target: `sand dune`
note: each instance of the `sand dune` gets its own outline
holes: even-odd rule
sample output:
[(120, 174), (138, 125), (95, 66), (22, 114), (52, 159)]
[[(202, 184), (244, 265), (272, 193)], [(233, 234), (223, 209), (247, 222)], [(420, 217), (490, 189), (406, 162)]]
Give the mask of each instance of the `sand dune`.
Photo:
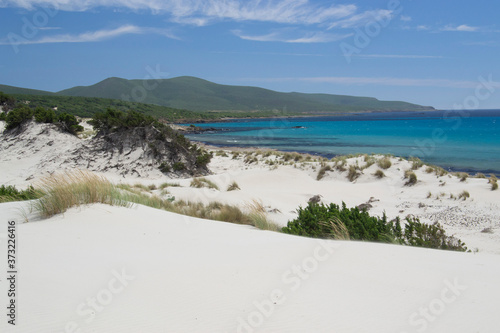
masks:
[[(411, 162), (394, 158), (385, 178), (379, 179), (372, 175), (378, 168), (376, 164), (366, 168), (354, 182), (347, 180), (347, 171), (328, 171), (320, 181), (316, 178), (322, 162), (299, 162), (288, 165), (268, 165), (265, 160), (280, 160), (278, 156), (258, 157), (256, 162), (246, 163), (243, 154), (234, 159), (228, 150), (227, 156), (215, 156), (209, 166), (213, 174), (206, 177), (218, 185), (220, 190), (190, 188), (191, 179), (169, 178), (159, 173), (124, 178), (112, 170), (100, 173), (117, 183), (160, 184), (167, 181), (179, 183), (180, 187), (168, 187), (169, 197), (206, 202), (219, 201), (238, 205), (243, 208), (254, 199), (262, 203), (270, 219), (281, 225), (296, 216), (296, 209), (314, 195), (320, 195), (323, 202), (345, 203), (354, 206), (370, 201), (370, 213), (380, 215), (385, 211), (389, 218), (411, 214), (427, 222), (440, 221), (449, 233), (455, 234), (478, 253), (461, 253), (363, 242), (323, 241), (258, 230), (252, 227), (192, 218), (138, 205), (128, 208), (97, 204), (70, 210), (43, 221), (31, 212), (29, 202), (0, 204), (0, 257), (5, 258), (7, 221), (14, 219), (17, 223), (19, 272), (17, 326), (7, 325), (5, 318), (0, 321), (1, 332), (385, 332), (495, 332), (500, 325), (500, 318), (494, 313), (500, 304), (500, 289), (497, 282), (500, 271), (499, 253), (500, 191), (492, 191), (487, 179), (468, 178), (464, 181), (453, 175), (438, 176), (422, 167), (415, 171), (419, 182), (412, 186), (405, 186), (404, 171), (411, 168)], [(51, 173), (83, 167), (81, 163), (71, 162), (71, 150), (83, 143), (80, 139), (63, 134), (36, 127), (21, 140), (1, 140), (0, 145), (0, 183), (24, 187)], [(1, 276), (0, 285), (2, 303), (6, 303), (7, 281)], [(363, 156), (346, 160), (347, 165), (363, 165)], [(232, 181), (239, 183), (240, 191), (225, 191)], [(452, 199), (464, 190), (470, 192), (470, 199)], [(1, 271), (6, 272), (6, 260), (0, 260)]]

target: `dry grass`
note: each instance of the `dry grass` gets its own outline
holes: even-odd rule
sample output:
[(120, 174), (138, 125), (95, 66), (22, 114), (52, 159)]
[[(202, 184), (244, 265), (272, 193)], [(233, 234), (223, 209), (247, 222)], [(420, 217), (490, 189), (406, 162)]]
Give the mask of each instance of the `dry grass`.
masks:
[(389, 157), (385, 157), (378, 160), (377, 165), (381, 168), (385, 170), (390, 168), (392, 165), (392, 163)]
[(212, 189), (219, 190), (219, 187), (213, 182), (205, 178), (193, 178), (190, 184), (191, 187), (200, 188), (204, 188), (204, 187)]
[(422, 167), (425, 164), (417, 157), (413, 157), (408, 161), (412, 162), (412, 170), (416, 170)]
[(69, 208), (96, 203), (124, 206), (128, 207), (132, 203), (139, 204), (180, 214), (205, 219), (215, 220), (239, 224), (251, 225), (264, 230), (281, 231), (280, 227), (267, 220), (264, 209), (260, 203), (253, 203), (249, 213), (245, 213), (236, 206), (213, 202), (208, 205), (200, 203), (187, 202), (182, 200), (172, 202), (172, 199), (164, 199), (156, 195), (152, 195), (127, 184), (123, 184), (116, 186), (103, 177), (86, 171), (74, 171), (70, 173), (59, 174), (42, 179), (36, 186), (46, 194), (32, 205), (35, 211), (45, 218), (64, 212)]
[(417, 178), (416, 174), (412, 171), (410, 170), (406, 170), (405, 173), (404, 178), (409, 180), (407, 180), (406, 184), (405, 182), (405, 186), (411, 186), (416, 184), (417, 182)]
[(337, 218), (333, 218), (335, 219), (327, 222), (321, 222), (319, 223), (330, 228), (330, 233), (325, 237), (328, 238), (338, 240), (350, 240), (350, 237), (349, 232), (347, 228), (341, 220)]
[(240, 189), (240, 188), (238, 184), (237, 185), (236, 181), (234, 181), (228, 186), (227, 191), (241, 190)]
[(33, 207), (41, 216), (46, 218), (61, 213), (65, 212), (68, 208), (95, 203), (100, 203), (112, 205), (128, 206), (127, 202), (121, 200), (118, 189), (105, 178), (89, 172), (77, 170), (70, 173), (65, 173), (43, 178), (37, 185), (46, 195), (35, 202)]
[(348, 174), (347, 176), (348, 180), (352, 182), (358, 178), (361, 174), (356, 166), (350, 164)]
[(459, 194), (458, 199), (460, 199), (467, 200), (465, 199), (470, 198), (470, 195), (468, 191), (465, 190), (463, 191)]
[(378, 178), (380, 179), (385, 177), (385, 176), (384, 172), (380, 169), (378, 169), (373, 175)]
[(317, 180), (321, 180), (325, 175), (327, 171), (331, 171), (332, 169), (330, 165), (325, 165), (323, 166), (322, 166), (317, 175), (316, 181)]

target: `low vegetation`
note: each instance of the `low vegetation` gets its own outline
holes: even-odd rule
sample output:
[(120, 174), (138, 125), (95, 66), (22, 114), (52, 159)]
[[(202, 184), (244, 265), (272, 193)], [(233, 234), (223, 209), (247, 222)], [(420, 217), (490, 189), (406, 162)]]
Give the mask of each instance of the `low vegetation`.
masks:
[(35, 189), (30, 185), (27, 189), (23, 190), (19, 190), (14, 186), (8, 186), (2, 185), (0, 188), (0, 202), (20, 201), (37, 199), (44, 194), (40, 191)]
[(227, 191), (241, 190), (240, 189), (240, 188), (236, 181), (234, 181), (228, 186)]
[(83, 127), (79, 123), (75, 116), (67, 113), (56, 114), (53, 109), (45, 109), (41, 107), (38, 107), (34, 110), (27, 105), (23, 104), (19, 104), (8, 112), (5, 117), (6, 125), (6, 130), (12, 130), (34, 119), (39, 123), (53, 123), (55, 124), (64, 131), (75, 135), (79, 132), (83, 131)]
[[(60, 213), (64, 213), (68, 208), (97, 203), (122, 206), (127, 207), (134, 203), (189, 216), (226, 222), (251, 225), (265, 230), (280, 231), (279, 227), (267, 220), (263, 206), (249, 207), (249, 213), (244, 212), (236, 206), (213, 202), (207, 205), (169, 198), (165, 199), (142, 190), (143, 186), (134, 186), (123, 184), (116, 186), (103, 177), (89, 172), (81, 171), (60, 174), (42, 179), (39, 185), (44, 194), (39, 200), (34, 201), (33, 208), (41, 217), (47, 218)], [(150, 187), (144, 186), (148, 191)]]
[(193, 178), (190, 184), (191, 187), (200, 188), (208, 188), (212, 189), (219, 190), (219, 187), (213, 182), (205, 178)]
[(382, 158), (377, 161), (377, 165), (381, 168), (385, 170), (390, 168), (392, 165), (392, 163), (389, 157), (386, 157)]
[(405, 173), (404, 178), (407, 179), (405, 186), (411, 186), (416, 184), (417, 182), (417, 178), (416, 174), (412, 171), (410, 170), (406, 170)]
[(340, 234), (353, 240), (359, 240), (390, 243), (448, 250), (467, 251), (465, 244), (452, 236), (447, 236), (442, 226), (437, 223), (430, 225), (422, 223), (417, 219), (407, 218), (402, 228), (399, 218), (394, 221), (388, 222), (385, 215), (381, 218), (371, 216), (365, 211), (361, 211), (357, 208), (347, 208), (344, 202), (341, 207), (334, 204), (329, 205), (310, 203), (304, 208), (300, 207), (297, 211), (298, 217), (294, 220), (288, 222), (287, 226), (283, 228), (283, 232), (296, 235), (318, 238), (331, 238), (331, 236)]
[(319, 181), (320, 180), (325, 176), (327, 171), (331, 171), (332, 169), (332, 167), (330, 165), (326, 164), (327, 165), (323, 165), (318, 172), (316, 179)]
[(375, 171), (374, 176), (380, 179), (385, 177), (385, 176), (384, 172), (380, 169), (379, 169)]

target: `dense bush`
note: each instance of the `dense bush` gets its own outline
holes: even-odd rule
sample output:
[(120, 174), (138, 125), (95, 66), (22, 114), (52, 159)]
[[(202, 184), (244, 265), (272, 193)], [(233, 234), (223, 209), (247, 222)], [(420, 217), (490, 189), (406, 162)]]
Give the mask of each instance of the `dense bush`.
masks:
[(15, 98), (2, 92), (0, 92), (0, 106), (2, 106), (4, 110), (4, 111), (8, 111), (10, 109), (14, 106), (16, 101)]
[(65, 131), (74, 134), (83, 130), (75, 116), (67, 113), (63, 113), (56, 116), (55, 112), (51, 109), (46, 109), (38, 106), (35, 110), (33, 110), (25, 104), (20, 104), (6, 114), (6, 129), (8, 130), (16, 128), (22, 124), (35, 118), (35, 121), (41, 123), (57, 123), (57, 125)]
[(115, 109), (108, 108), (105, 112), (101, 113), (96, 113), (93, 117), (89, 123), (93, 126), (96, 131), (111, 132), (123, 130), (155, 124), (159, 124), (153, 117), (145, 115), (135, 111), (131, 110), (126, 113)]
[(34, 112), (35, 121), (39, 123), (54, 123), (57, 119), (57, 117), (53, 109), (46, 109), (42, 107), (37, 107)]
[(307, 207), (298, 209), (298, 217), (294, 220), (288, 222), (287, 226), (281, 230), (286, 233), (317, 238), (330, 238), (342, 224), (347, 230), (350, 239), (382, 242), (451, 250), (464, 251), (468, 250), (461, 241), (446, 235), (444, 229), (438, 224), (429, 225), (422, 223), (417, 219), (407, 218), (404, 231), (398, 218), (395, 222), (388, 222), (385, 214), (380, 218), (371, 216), (365, 211), (361, 211), (357, 208), (348, 209), (344, 202), (341, 208), (333, 203), (328, 206), (322, 204), (310, 203)]
[(32, 119), (33, 115), (33, 111), (26, 105), (19, 105), (14, 108), (14, 109), (7, 113), (6, 120), (6, 128), (7, 130), (15, 128), (19, 126), (23, 123)]
[(57, 117), (58, 123), (64, 130), (70, 133), (75, 134), (78, 132), (83, 131), (84, 128), (81, 126), (75, 116), (67, 113), (62, 113)]

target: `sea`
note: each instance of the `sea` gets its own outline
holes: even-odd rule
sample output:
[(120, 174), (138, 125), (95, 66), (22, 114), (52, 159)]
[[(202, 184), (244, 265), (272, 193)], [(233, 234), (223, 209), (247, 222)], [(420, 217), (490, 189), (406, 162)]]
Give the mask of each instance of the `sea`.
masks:
[(440, 166), (451, 171), (479, 172), (500, 174), (500, 110), (442, 110), (423, 112), (382, 112), (345, 114), (333, 116), (305, 117), (296, 118), (246, 119), (210, 123), (196, 124), (196, 126), (213, 129), (200, 133), (186, 135), (190, 140), (197, 141), (220, 147), (247, 147), (272, 148), (283, 151), (293, 151), (313, 154), (329, 158), (339, 155), (360, 154), (390, 154), (403, 158), (417, 157), (427, 163)]

